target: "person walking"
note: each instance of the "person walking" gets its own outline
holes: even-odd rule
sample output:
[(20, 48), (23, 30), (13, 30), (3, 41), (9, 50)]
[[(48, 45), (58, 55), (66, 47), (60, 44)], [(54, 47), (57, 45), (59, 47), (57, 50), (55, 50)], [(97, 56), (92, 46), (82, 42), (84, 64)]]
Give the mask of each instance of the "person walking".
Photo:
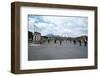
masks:
[(55, 45), (56, 43), (56, 38), (54, 41)]
[(76, 44), (76, 40), (73, 40), (73, 43)]
[(81, 40), (78, 41), (80, 46), (81, 46)]
[(86, 47), (87, 45), (87, 41), (85, 39), (84, 44)]
[(50, 43), (50, 40), (48, 38), (48, 43)]
[(59, 40), (61, 46), (62, 43), (62, 40)]

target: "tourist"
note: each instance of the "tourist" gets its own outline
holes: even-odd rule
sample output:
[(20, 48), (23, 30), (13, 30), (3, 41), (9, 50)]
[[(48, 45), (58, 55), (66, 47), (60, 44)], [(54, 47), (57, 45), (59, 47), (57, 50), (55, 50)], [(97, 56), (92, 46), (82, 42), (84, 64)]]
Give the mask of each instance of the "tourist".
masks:
[(81, 40), (78, 40), (80, 47), (81, 45)]
[(87, 41), (85, 39), (84, 44), (86, 47), (87, 45)]
[(73, 40), (73, 43), (76, 44), (76, 40)]
[(48, 43), (50, 43), (50, 40), (48, 38)]
[(58, 40), (60, 41), (60, 46), (62, 44), (62, 40)]
[(55, 45), (56, 43), (56, 38), (54, 41)]

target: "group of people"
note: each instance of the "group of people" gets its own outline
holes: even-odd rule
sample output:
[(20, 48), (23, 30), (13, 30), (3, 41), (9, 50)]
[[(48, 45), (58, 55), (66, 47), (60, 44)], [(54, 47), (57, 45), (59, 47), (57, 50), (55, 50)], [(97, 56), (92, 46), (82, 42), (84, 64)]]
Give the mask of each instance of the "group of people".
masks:
[[(88, 42), (87, 44), (87, 40), (67, 40), (66, 41), (67, 44), (67, 41), (71, 41), (69, 42), (74, 44), (74, 45), (78, 43), (79, 43), (79, 44), (81, 47), (83, 43), (85, 47), (86, 45), (87, 47)], [(58, 41), (61, 46), (64, 40), (56, 40), (55, 38), (54, 42), (56, 45), (57, 41)], [(49, 44), (51, 40), (48, 39), (48, 42)]]
[(78, 42), (80, 46), (81, 46), (83, 43), (86, 47), (88, 43), (87, 44), (87, 40), (73, 40), (73, 43), (76, 44)]

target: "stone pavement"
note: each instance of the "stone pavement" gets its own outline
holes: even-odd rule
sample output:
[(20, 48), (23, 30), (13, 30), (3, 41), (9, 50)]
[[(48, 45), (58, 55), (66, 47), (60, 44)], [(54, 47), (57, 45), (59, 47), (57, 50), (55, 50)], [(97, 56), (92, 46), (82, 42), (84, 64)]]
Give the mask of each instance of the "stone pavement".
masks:
[(88, 46), (84, 46), (84, 45), (83, 43), (81, 47), (78, 42), (75, 44), (71, 43), (73, 42), (66, 41), (68, 42), (65, 41), (64, 40), (60, 46), (60, 42), (58, 40), (55, 44), (54, 41), (49, 42), (51, 43), (46, 42), (43, 44), (37, 44), (39, 45), (35, 44), (29, 44), (28, 49), (28, 60), (44, 60), (59, 59), (72, 59), (87, 58), (88, 56)]

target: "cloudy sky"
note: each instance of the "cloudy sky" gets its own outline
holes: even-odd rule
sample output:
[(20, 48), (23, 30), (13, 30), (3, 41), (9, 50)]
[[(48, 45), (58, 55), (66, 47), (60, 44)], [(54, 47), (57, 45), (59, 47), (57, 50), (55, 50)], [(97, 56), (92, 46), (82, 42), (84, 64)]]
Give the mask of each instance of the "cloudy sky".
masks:
[(28, 18), (29, 31), (34, 32), (34, 31), (41, 32), (42, 36), (50, 34), (62, 36), (71, 37), (75, 37), (83, 35), (88, 35), (88, 17), (83, 17), (75, 16), (77, 17), (71, 16), (47, 16), (33, 15), (29, 15)]

